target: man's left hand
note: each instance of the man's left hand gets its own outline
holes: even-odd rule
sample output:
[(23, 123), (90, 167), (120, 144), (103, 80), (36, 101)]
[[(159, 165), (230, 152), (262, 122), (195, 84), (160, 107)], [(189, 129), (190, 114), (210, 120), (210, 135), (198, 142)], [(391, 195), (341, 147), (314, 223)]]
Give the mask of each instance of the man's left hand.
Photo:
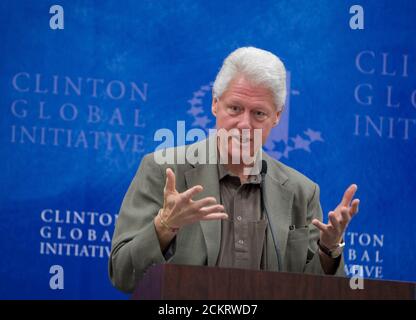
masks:
[(356, 199), (352, 200), (357, 190), (357, 185), (353, 184), (349, 186), (345, 192), (341, 202), (339, 204), (334, 210), (329, 212), (328, 224), (324, 224), (317, 219), (312, 220), (312, 224), (320, 230), (320, 243), (327, 248), (332, 249), (338, 246), (342, 240), (343, 236), (348, 225), (352, 218), (358, 212), (358, 208), (360, 200)]

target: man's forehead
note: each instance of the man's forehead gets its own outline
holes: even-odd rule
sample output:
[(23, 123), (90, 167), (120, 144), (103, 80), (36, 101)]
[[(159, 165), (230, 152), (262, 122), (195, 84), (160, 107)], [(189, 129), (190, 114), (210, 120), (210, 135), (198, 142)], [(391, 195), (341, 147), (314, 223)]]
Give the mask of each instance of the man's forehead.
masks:
[(258, 100), (254, 101), (245, 99), (242, 97), (229, 97), (228, 99), (224, 99), (224, 102), (229, 105), (241, 106), (246, 107), (244, 106), (255, 108), (264, 108), (268, 105), (271, 104), (264, 100)]
[(239, 75), (230, 81), (228, 87), (225, 91), (225, 92), (230, 91), (240, 91), (256, 93), (260, 94), (271, 94), (271, 91), (264, 85), (255, 83), (246, 77), (241, 75)]
[(262, 95), (252, 95), (231, 91), (225, 94), (219, 99), (230, 105), (248, 106), (256, 108), (264, 108), (269, 106), (274, 108), (273, 99), (271, 96), (266, 94)]
[(227, 89), (223, 92), (222, 97), (231, 98), (231, 97), (240, 98), (244, 98), (263, 99), (267, 100), (269, 99), (273, 99), (273, 95), (270, 89), (262, 85), (253, 84), (245, 78), (240, 76), (232, 80), (229, 84)]

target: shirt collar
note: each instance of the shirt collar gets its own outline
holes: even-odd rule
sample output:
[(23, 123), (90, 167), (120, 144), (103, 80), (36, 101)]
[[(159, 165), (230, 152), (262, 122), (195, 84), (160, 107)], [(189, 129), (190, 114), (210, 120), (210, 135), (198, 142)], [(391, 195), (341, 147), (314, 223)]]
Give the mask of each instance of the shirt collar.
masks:
[[(218, 160), (217, 163), (219, 180), (221, 180), (227, 176), (236, 177), (238, 177), (236, 175), (229, 171), (227, 169), (224, 164), (220, 164), (219, 157), (217, 157)], [(248, 180), (244, 183), (260, 184), (262, 180), (261, 174), (260, 173), (257, 169), (256, 174), (248, 175)], [(256, 157), (255, 165), (258, 165), (259, 158), (260, 157)]]

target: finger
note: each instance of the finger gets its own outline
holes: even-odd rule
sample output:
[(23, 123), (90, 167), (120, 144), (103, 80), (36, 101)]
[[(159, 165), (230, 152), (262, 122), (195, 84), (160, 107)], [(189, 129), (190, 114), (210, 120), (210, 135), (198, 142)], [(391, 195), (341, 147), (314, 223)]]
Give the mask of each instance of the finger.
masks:
[(198, 193), (202, 191), (203, 189), (203, 187), (199, 185), (192, 187), (182, 193), (181, 192), (181, 197), (184, 201), (188, 201), (194, 196)]
[(326, 232), (328, 227), (327, 226), (327, 225), (316, 219), (313, 219), (312, 222), (312, 224), (320, 230), (320, 231), (325, 232)]
[(341, 231), (341, 227), (340, 223), (335, 215), (335, 214), (332, 210), (328, 215), (330, 223), (334, 229), (338, 231), (339, 232)]
[[(204, 207), (212, 206), (213, 205), (217, 205), (217, 202), (215, 198), (213, 197), (205, 197), (205, 198), (198, 200), (193, 203), (193, 209), (197, 211)], [(222, 209), (223, 210), (224, 210), (223, 206)], [(220, 211), (222, 210), (217, 210)]]
[(213, 213), (224, 212), (224, 207), (221, 205), (211, 205), (213, 206), (204, 207), (200, 209), (198, 213), (203, 216)]
[(171, 192), (175, 192), (176, 190), (176, 178), (174, 173), (172, 169), (168, 168), (166, 170), (166, 176), (165, 191)]
[(349, 207), (352, 199), (358, 188), (359, 187), (355, 184), (351, 184), (346, 190), (343, 196), (342, 200), (340, 204), (342, 206)]
[(352, 218), (357, 212), (358, 214), (360, 200), (358, 199), (354, 199), (351, 206), (350, 213), (350, 217)]
[(340, 224), (343, 226), (346, 226), (349, 222), (351, 219), (351, 207), (350, 209), (346, 208), (341, 208), (341, 220)]
[(213, 213), (203, 216), (200, 220), (206, 221), (211, 220), (217, 220), (222, 219), (220, 220), (227, 219), (228, 219), (228, 215), (225, 213), (217, 212), (219, 213)]

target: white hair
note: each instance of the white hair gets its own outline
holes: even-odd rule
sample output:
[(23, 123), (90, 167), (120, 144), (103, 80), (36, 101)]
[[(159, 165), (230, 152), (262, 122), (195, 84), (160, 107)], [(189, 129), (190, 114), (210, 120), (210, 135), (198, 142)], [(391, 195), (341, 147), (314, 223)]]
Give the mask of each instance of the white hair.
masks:
[(220, 98), (227, 88), (229, 84), (236, 76), (241, 75), (255, 85), (263, 86), (271, 91), (275, 101), (275, 105), (278, 111), (282, 111), (286, 98), (286, 71), (283, 62), (275, 55), (271, 52), (253, 47), (240, 47), (226, 57), (221, 68), (216, 77), (213, 87), (213, 94), (214, 98)]

